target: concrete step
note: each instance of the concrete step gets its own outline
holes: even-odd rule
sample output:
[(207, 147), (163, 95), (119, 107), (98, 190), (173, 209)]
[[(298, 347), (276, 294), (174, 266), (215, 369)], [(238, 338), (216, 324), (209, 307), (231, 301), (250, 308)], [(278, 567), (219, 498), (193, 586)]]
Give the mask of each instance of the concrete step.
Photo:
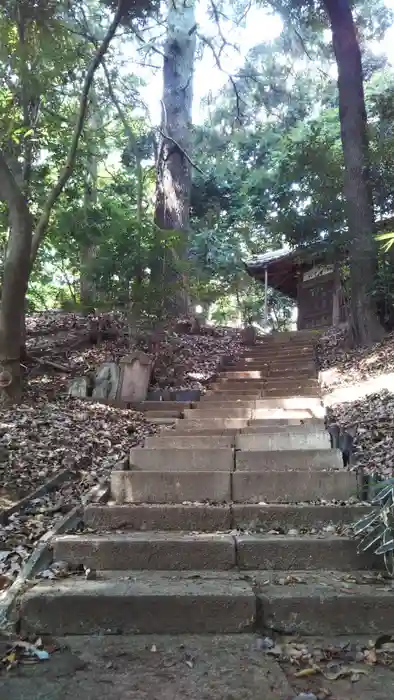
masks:
[(302, 380), (297, 378), (292, 380), (280, 377), (275, 379), (268, 377), (265, 382), (264, 387), (264, 391), (278, 389), (282, 390), (284, 395), (290, 392), (294, 392), (294, 390), (298, 388), (301, 394), (304, 389), (318, 388), (321, 386), (317, 378), (310, 378)]
[(171, 426), (175, 424), (178, 419), (177, 418), (159, 417), (149, 417), (149, 422), (155, 425), (164, 426)]
[(255, 450), (259, 451), (304, 450), (320, 450), (325, 451), (331, 448), (329, 433), (323, 428), (317, 428), (301, 425), (290, 428), (286, 431), (272, 428), (270, 432), (260, 433), (257, 432), (251, 433), (244, 432), (237, 436), (236, 441), (236, 446), (238, 450), (248, 451)]
[(247, 426), (248, 422), (248, 418), (226, 417), (210, 417), (208, 412), (203, 416), (200, 418), (196, 418), (185, 420), (177, 420), (176, 423), (177, 431), (179, 426), (186, 427), (186, 430), (195, 432), (199, 434), (206, 429), (213, 429), (215, 433), (220, 433), (227, 429), (233, 429), (238, 430)]
[(240, 431), (243, 434), (256, 434), (265, 435), (274, 432), (293, 432), (293, 428), (304, 430), (310, 428), (310, 429), (323, 430), (325, 429), (324, 421), (317, 419), (311, 418), (307, 420), (292, 419), (288, 420), (284, 419), (272, 420), (264, 420), (250, 421), (248, 426)]
[(286, 377), (292, 374), (298, 375), (298, 373), (305, 374), (310, 374), (311, 376), (315, 376), (317, 369), (316, 363), (303, 361), (299, 363), (282, 366), (275, 363), (271, 363), (268, 367), (268, 376), (282, 376)]
[(81, 565), (98, 571), (113, 570), (191, 571), (214, 570), (230, 570), (236, 567), (240, 570), (278, 570), (307, 569), (314, 570), (335, 568), (341, 571), (381, 568), (383, 560), (370, 554), (359, 555), (353, 539), (331, 535), (301, 535), (297, 536), (252, 534), (234, 535), (219, 533), (184, 533), (168, 532), (144, 532), (77, 535), (64, 535), (56, 537), (53, 542), (54, 557), (56, 561), (63, 561), (75, 568)]
[(113, 470), (110, 478), (111, 490), (111, 497), (117, 504), (128, 503), (223, 503), (231, 503), (231, 476), (230, 471), (201, 471), (197, 472), (189, 471), (168, 472), (160, 471), (121, 471)]
[(282, 420), (292, 421), (297, 420), (298, 422), (306, 420), (313, 420), (317, 418), (320, 419), (324, 417), (326, 411), (322, 408), (319, 412), (316, 408), (312, 413), (312, 409), (296, 409), (276, 408), (275, 407), (264, 409), (260, 408), (255, 410), (253, 420), (249, 421), (249, 425), (257, 427), (266, 424), (267, 419), (275, 421)]
[[(307, 505), (269, 504), (265, 505), (249, 504), (235, 504), (231, 505), (232, 523), (233, 528), (249, 532), (258, 531), (268, 531), (277, 530), (285, 534), (291, 529), (304, 530), (321, 530), (329, 525), (336, 526), (353, 523), (371, 512), (371, 505), (360, 503), (353, 505)], [(101, 506), (90, 506), (100, 508)]]
[(234, 465), (234, 450), (231, 448), (221, 448), (193, 449), (188, 447), (180, 448), (161, 448), (160, 450), (153, 448), (137, 447), (131, 449), (129, 459), (132, 470), (150, 471), (177, 472), (217, 471), (222, 472), (233, 471)]
[(354, 505), (302, 505), (272, 504), (262, 505), (254, 504), (204, 505), (161, 504), (116, 505), (112, 503), (104, 504), (91, 504), (85, 507), (84, 520), (85, 527), (98, 531), (128, 530), (135, 531), (150, 531), (154, 530), (167, 531), (211, 532), (235, 530), (254, 532), (277, 530), (285, 534), (291, 529), (306, 530), (320, 530), (329, 525), (351, 524), (372, 511), (370, 505), (359, 502)]
[(96, 535), (90, 533), (86, 535), (64, 535), (56, 537), (53, 542), (54, 556), (56, 561), (64, 561), (76, 568), (80, 565), (100, 571), (107, 570), (152, 570), (156, 571), (209, 570), (230, 570), (236, 566), (236, 550), (234, 537), (230, 534), (163, 532), (153, 532), (132, 532), (121, 534), (116, 533)]
[[(175, 419), (183, 417), (183, 411), (175, 410), (168, 410), (164, 409), (160, 410), (150, 411), (146, 410), (144, 413), (147, 420), (149, 421), (153, 419), (161, 419), (159, 418), (168, 419)], [(193, 410), (192, 408), (187, 410)]]
[(286, 349), (278, 347), (279, 348), (269, 348), (262, 351), (245, 353), (238, 361), (248, 363), (252, 361), (259, 361), (267, 363), (282, 361), (284, 362), (299, 361), (304, 360), (302, 361), (315, 362), (316, 360), (316, 355), (315, 351), (308, 348), (300, 348)]
[(197, 435), (191, 432), (189, 435), (185, 435), (163, 434), (159, 436), (150, 436), (145, 439), (145, 448), (161, 449), (174, 448), (203, 449), (228, 448), (234, 447), (235, 439), (234, 435)]
[[(285, 573), (274, 576), (269, 572), (261, 572), (256, 585), (257, 590), (261, 581), (260, 591), (258, 595), (258, 626), (263, 630), (273, 630), (277, 633), (296, 635), (319, 635), (323, 636), (350, 635), (368, 635), (368, 639), (374, 639), (383, 634), (391, 635), (394, 627), (394, 590), (382, 581), (372, 584), (368, 584), (369, 577), (366, 573), (353, 571), (350, 584), (343, 573), (334, 570), (330, 572), (289, 572), (291, 585), (282, 585), (288, 578)], [(267, 583), (271, 578), (275, 579), (273, 583)]]
[(207, 393), (201, 400), (198, 405), (200, 406), (204, 405), (204, 406), (211, 402), (217, 403), (222, 401), (225, 402), (231, 401), (236, 403), (240, 401), (241, 402), (251, 402), (254, 404), (255, 400), (261, 398), (261, 391), (252, 392), (248, 391), (249, 392), (228, 391), (229, 390), (217, 391), (214, 390)]
[(190, 408), (194, 405), (193, 402), (177, 401), (155, 401), (146, 401), (134, 404), (130, 404), (134, 409), (142, 412), (149, 411), (159, 411), (163, 410), (176, 411), (182, 412), (186, 408)]
[(153, 530), (172, 531), (213, 532), (231, 530), (232, 524), (230, 506), (167, 504), (114, 505), (110, 503), (105, 505), (90, 504), (85, 508), (84, 517), (85, 526), (97, 530), (124, 530), (149, 531)]
[(90, 581), (76, 577), (56, 582), (43, 582), (26, 592), (21, 600), (20, 613), (22, 632), (57, 635), (126, 634), (229, 634), (252, 630), (256, 619), (256, 600), (251, 584), (247, 582), (236, 572), (194, 572), (180, 573), (134, 572), (111, 572), (105, 577)]
[(323, 412), (323, 416), (317, 415), (324, 409), (322, 401), (320, 397), (312, 397), (300, 395), (295, 395), (293, 396), (270, 398), (263, 398), (256, 401), (255, 417), (258, 418), (258, 412), (261, 410), (273, 409), (275, 410), (279, 409), (288, 410), (308, 410), (318, 418), (325, 417)]
[(306, 388), (302, 386), (295, 386), (297, 387), (286, 388), (266, 388), (263, 393), (263, 397), (268, 398), (280, 398), (284, 396), (290, 396), (299, 394), (303, 394), (304, 396), (316, 398), (322, 396), (321, 386), (315, 387)]
[(325, 449), (310, 449), (282, 449), (277, 451), (273, 449), (265, 451), (261, 450), (237, 451), (235, 457), (236, 464), (235, 469), (238, 472), (259, 472), (263, 473), (289, 470), (290, 471), (306, 472), (311, 471), (343, 470), (343, 462), (341, 450)]
[(354, 472), (342, 471), (274, 471), (265, 471), (237, 471), (232, 474), (232, 500), (236, 503), (288, 503), (313, 502), (323, 499), (328, 502), (333, 499), (340, 500), (346, 500), (352, 497), (357, 497), (357, 480)]
[(241, 379), (258, 379), (256, 380), (262, 379), (267, 376), (267, 372), (260, 368), (255, 370), (241, 369), (228, 370), (220, 373), (220, 378), (227, 378), (232, 379), (230, 378)]
[[(165, 433), (159, 437), (169, 435), (184, 437), (203, 436), (209, 437), (212, 436), (230, 436), (234, 437), (241, 429), (217, 427), (210, 425), (206, 425), (197, 430), (194, 426), (190, 427), (190, 421), (179, 421), (178, 425), (172, 430)], [(205, 425), (210, 422), (204, 421)]]
[(273, 369), (278, 372), (283, 371), (281, 372), (291, 371), (295, 369), (309, 369), (311, 372), (316, 371), (317, 366), (314, 357), (309, 356), (303, 357), (285, 357), (275, 354), (269, 359), (263, 356), (257, 357), (242, 358), (228, 369), (239, 371), (244, 370), (248, 370), (252, 371), (260, 368), (266, 372), (270, 373)]
[(237, 558), (237, 565), (240, 570), (256, 570), (261, 569), (274, 571), (279, 570), (329, 570), (334, 568), (339, 571), (352, 571), (356, 569), (372, 569), (383, 565), (382, 560), (371, 554), (358, 554), (354, 539), (333, 535), (324, 536), (310, 535), (292, 536), (280, 535), (247, 534), (236, 536)]
[(185, 410), (185, 419), (189, 420), (214, 419), (238, 418), (245, 419), (250, 419), (253, 415), (253, 407), (237, 407), (237, 405), (232, 404), (224, 407), (220, 404), (218, 405), (214, 404), (212, 408), (211, 406), (202, 407), (198, 409)]

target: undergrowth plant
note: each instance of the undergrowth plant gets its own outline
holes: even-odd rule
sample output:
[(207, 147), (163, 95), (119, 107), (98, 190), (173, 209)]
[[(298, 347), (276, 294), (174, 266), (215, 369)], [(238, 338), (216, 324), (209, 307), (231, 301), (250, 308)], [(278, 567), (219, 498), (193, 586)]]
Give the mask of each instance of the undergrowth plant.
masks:
[(358, 545), (358, 549), (359, 553), (373, 550), (372, 551), (377, 555), (383, 556), (386, 569), (390, 576), (394, 578), (394, 478), (373, 484), (373, 488), (377, 493), (371, 503), (375, 507), (372, 512), (365, 517), (359, 520), (354, 526), (353, 530), (356, 537), (360, 538)]

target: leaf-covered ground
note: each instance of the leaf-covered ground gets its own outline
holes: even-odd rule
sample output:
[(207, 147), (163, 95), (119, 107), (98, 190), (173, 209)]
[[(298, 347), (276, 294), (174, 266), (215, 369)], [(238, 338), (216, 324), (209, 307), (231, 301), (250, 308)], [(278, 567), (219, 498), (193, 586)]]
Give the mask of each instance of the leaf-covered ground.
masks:
[(390, 334), (381, 342), (369, 348), (360, 348), (356, 350), (347, 350), (344, 330), (330, 330), (320, 340), (318, 354), (327, 401), (331, 404), (329, 413), (331, 422), (335, 422), (345, 429), (355, 428), (354, 451), (354, 463), (363, 465), (366, 471), (370, 473), (377, 472), (384, 476), (391, 476), (394, 471), (394, 333)]
[[(23, 405), (0, 411), (0, 512), (39, 487), (64, 469), (70, 469), (75, 477), (50, 493), (36, 499), (27, 510), (13, 514), (6, 525), (0, 525), (0, 588), (10, 585), (39, 538), (73, 507), (92, 486), (108, 477), (115, 464), (134, 446), (142, 443), (146, 436), (157, 432), (158, 428), (149, 423), (142, 413), (69, 398), (67, 392), (70, 378), (94, 369), (105, 361), (117, 360), (128, 352), (127, 328), (124, 317), (120, 314), (109, 316), (118, 336), (93, 346), (89, 342), (89, 317), (54, 312), (27, 318), (28, 352), (27, 370), (29, 385)], [(161, 388), (201, 388), (215, 374), (224, 355), (240, 353), (240, 344), (237, 332), (214, 328), (209, 335), (191, 335), (172, 332), (162, 333), (157, 352), (155, 380)], [(30, 355), (62, 366), (69, 371), (61, 372), (29, 359)]]

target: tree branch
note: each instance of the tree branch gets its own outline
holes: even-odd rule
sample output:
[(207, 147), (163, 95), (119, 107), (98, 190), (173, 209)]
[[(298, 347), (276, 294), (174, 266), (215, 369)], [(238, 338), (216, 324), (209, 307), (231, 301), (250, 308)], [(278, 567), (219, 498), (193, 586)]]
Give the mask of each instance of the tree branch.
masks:
[(96, 70), (100, 65), (109, 45), (115, 34), (123, 14), (123, 0), (118, 0), (117, 10), (105, 36), (97, 49), (88, 69), (85, 78), (80, 99), (79, 110), (66, 162), (60, 173), (57, 181), (49, 194), (40, 217), (35, 228), (32, 241), (31, 262), (34, 263), (42, 238), (45, 234), (53, 207), (72, 174), (75, 163), (78, 147), (86, 115), (90, 89), (92, 85)]
[(230, 73), (223, 69), (221, 62), (220, 51), (219, 55), (215, 48), (212, 41), (205, 36), (199, 35), (199, 37), (211, 50), (215, 60), (216, 64), (220, 71), (224, 73), (228, 78), (233, 88), (235, 94), (236, 100), (237, 117), (236, 118), (240, 124), (242, 120), (241, 111), (241, 102), (246, 103), (241, 97), (239, 92), (238, 87), (234, 78)]

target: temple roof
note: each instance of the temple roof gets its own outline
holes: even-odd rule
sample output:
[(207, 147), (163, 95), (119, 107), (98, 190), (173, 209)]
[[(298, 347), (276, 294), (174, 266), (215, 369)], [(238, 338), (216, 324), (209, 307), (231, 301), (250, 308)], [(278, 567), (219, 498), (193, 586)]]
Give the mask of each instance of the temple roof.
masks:
[(327, 247), (320, 243), (316, 245), (291, 250), (284, 248), (254, 256), (244, 262), (245, 267), (249, 275), (259, 281), (264, 282), (265, 276), (265, 269), (267, 269), (268, 279), (268, 286), (273, 288), (294, 299), (297, 299), (297, 295), (299, 274), (307, 267), (309, 267), (315, 262), (323, 260), (327, 255)]

